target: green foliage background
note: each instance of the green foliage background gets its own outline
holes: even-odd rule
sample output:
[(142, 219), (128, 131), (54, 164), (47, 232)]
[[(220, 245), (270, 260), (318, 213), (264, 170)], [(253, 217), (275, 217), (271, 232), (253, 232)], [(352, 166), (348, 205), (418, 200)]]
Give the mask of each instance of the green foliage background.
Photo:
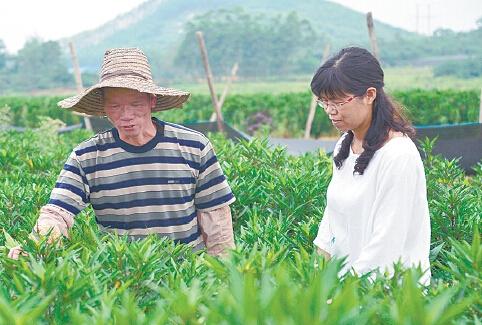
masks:
[[(226, 121), (238, 129), (246, 133), (250, 124), (250, 117), (259, 112), (269, 115), (273, 121), (273, 125), (262, 131), (273, 137), (282, 137), (299, 138), (303, 137), (312, 95), (309, 91), (305, 92), (273, 94), (269, 93), (241, 94), (236, 94), (228, 96), (222, 108), (223, 116)], [(480, 95), (479, 90), (426, 90), (415, 89), (391, 91), (390, 95), (407, 108), (405, 112), (410, 120), (416, 125), (433, 125), (478, 122)], [(68, 125), (82, 123), (82, 118), (65, 109), (59, 108), (56, 103), (65, 98), (60, 96), (18, 96), (16, 97), (0, 97), (0, 107), (9, 106), (12, 117), (10, 125), (25, 127), (37, 127), (41, 121), (40, 117), (45, 116), (61, 120)], [(159, 118), (176, 123), (183, 123), (209, 120), (213, 111), (210, 95), (194, 94), (181, 110), (171, 110), (156, 114)], [(332, 126), (330, 121), (324, 112), (318, 111), (313, 122), (311, 133), (312, 138), (337, 135), (338, 131)]]
[(126, 238), (100, 234), (96, 229), (93, 212), (89, 209), (78, 215), (69, 239), (48, 245), (45, 238), (37, 243), (27, 238), (42, 206), (47, 202), (58, 173), (72, 147), (92, 134), (82, 129), (58, 135), (54, 120), (44, 120), (37, 130), (30, 129), (22, 133), (11, 131), (0, 132), (0, 167), (3, 172), (0, 189), (0, 245), (11, 245), (21, 241), (29, 255), (15, 262), (6, 257), (7, 248), (0, 249), (0, 324), (320, 324), (479, 324), (482, 316), (482, 249), (480, 233), (482, 165), (477, 166), (477, 174), (469, 178), (453, 162), (430, 154), (431, 142), (423, 144), (428, 157), (425, 161), (432, 226), (432, 263), (433, 283), (426, 289), (416, 283), (421, 271), (415, 268), (405, 269), (398, 265), (394, 276), (390, 277), (382, 272), (375, 279), (350, 275), (338, 276), (343, 260), (323, 261), (313, 250), (313, 241), (326, 203), (324, 195), (331, 175), (331, 158), (322, 151), (297, 157), (287, 155), (284, 149), (269, 147), (264, 139), (235, 143), (226, 140), (220, 135), (210, 135), (222, 167), (237, 198), (232, 207), (237, 250), (218, 260), (203, 253), (192, 254), (188, 247), (152, 236), (141, 241), (129, 243)]
[[(319, 0), (286, 0), (281, 3), (275, 0), (234, 0), (230, 1), (212, 0), (171, 0), (163, 1), (151, 0), (142, 4), (137, 8), (93, 30), (83, 32), (66, 39), (44, 42), (39, 38), (31, 38), (17, 54), (7, 53), (4, 43), (0, 39), (0, 94), (22, 93), (48, 89), (74, 89), (73, 66), (68, 43), (74, 43), (82, 75), (83, 85), (87, 87), (97, 82), (103, 56), (106, 50), (118, 47), (139, 47), (147, 54), (155, 81), (164, 85), (182, 82), (191, 82), (204, 77), (203, 64), (195, 34), (198, 30), (203, 33), (212, 71), (217, 78), (228, 76), (234, 63), (239, 63), (238, 76), (248, 80), (278, 77), (287, 80), (301, 74), (313, 74), (324, 55), (325, 47), (330, 45), (330, 54), (345, 46), (354, 45), (370, 48), (365, 15), (332, 2)], [(425, 36), (395, 28), (375, 20), (378, 46), (383, 68), (397, 66), (424, 66), (434, 67), (435, 76), (454, 76), (471, 79), (480, 76), (480, 65), (482, 33), (482, 18), (478, 29), (467, 32), (456, 33), (449, 30), (436, 30), (432, 36)]]

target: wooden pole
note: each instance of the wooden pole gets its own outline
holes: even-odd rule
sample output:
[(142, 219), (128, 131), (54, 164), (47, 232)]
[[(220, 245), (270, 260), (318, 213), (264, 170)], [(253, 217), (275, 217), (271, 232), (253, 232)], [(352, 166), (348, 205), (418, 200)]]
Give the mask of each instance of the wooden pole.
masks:
[[(223, 104), (227, 96), (227, 94), (232, 83), (235, 77), (237, 71), (239, 67), (238, 68), (238, 63), (235, 63), (231, 71), (231, 74), (227, 84), (225, 87), (223, 92), (218, 102), (219, 107), (220, 111), (221, 111)], [(214, 121), (216, 118), (217, 114), (214, 112), (211, 117), (210, 120), (210, 121)]]
[(374, 26), (373, 24), (372, 13), (370, 12), (366, 14), (367, 22), (372, 52), (376, 59), (380, 62), (380, 59), (377, 44), (376, 36)]
[(479, 123), (482, 123), (482, 88), (481, 90), (480, 100), (479, 113)]
[(199, 44), (201, 52), (208, 83), (210, 89), (212, 100), (213, 106), (217, 117), (218, 131), (220, 132), (224, 132), (223, 117), (219, 105), (216, 94), (214, 89), (213, 78), (209, 64), (207, 53), (202, 33), (203, 32), (197, 31), (196, 34)]
[[(313, 94), (310, 106), (310, 110), (306, 124), (305, 129), (304, 139), (309, 139), (311, 128), (314, 118), (316, 110), (317, 105), (316, 100), (317, 100), (317, 96)], [(322, 62), (324, 62), (328, 56), (329, 52), (330, 46), (328, 43), (325, 47), (323, 58)]]
[[(73, 64), (74, 66), (75, 78), (77, 89), (79, 93), (83, 91), (84, 89), (82, 83), (82, 81), (80, 71), (78, 64), (77, 58), (73, 43), (69, 41), (69, 45), (71, 53)], [(85, 114), (81, 114), (84, 118), (84, 122), (86, 129), (90, 130), (91, 132), (93, 129), (92, 124), (89, 116)]]

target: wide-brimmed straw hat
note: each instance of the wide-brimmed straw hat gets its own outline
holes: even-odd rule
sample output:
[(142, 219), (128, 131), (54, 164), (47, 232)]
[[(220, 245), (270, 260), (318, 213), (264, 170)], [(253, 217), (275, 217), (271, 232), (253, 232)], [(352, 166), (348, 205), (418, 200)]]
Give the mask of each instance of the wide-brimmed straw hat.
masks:
[(190, 93), (176, 89), (160, 87), (155, 85), (152, 78), (149, 64), (147, 58), (143, 52), (137, 48), (120, 48), (106, 51), (104, 57), (101, 70), (100, 81), (95, 85), (86, 89), (81, 93), (77, 95), (58, 102), (58, 106), (90, 115), (98, 115), (102, 116), (106, 115), (100, 97), (100, 89), (106, 87), (117, 87), (134, 89), (144, 93), (157, 94), (156, 106), (151, 110), (154, 112), (176, 108), (182, 108), (183, 103), (189, 100)]

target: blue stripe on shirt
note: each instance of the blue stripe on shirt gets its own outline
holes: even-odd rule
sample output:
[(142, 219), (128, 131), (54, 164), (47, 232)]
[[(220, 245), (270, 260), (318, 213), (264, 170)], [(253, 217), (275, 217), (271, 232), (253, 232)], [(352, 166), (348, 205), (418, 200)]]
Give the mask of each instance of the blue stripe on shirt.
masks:
[(93, 205), (94, 210), (115, 209), (125, 209), (135, 207), (157, 206), (183, 204), (190, 202), (194, 199), (192, 195), (190, 196), (181, 197), (165, 198), (152, 198), (146, 199), (130, 200), (126, 202), (108, 202), (101, 204), (97, 204)]
[(195, 233), (194, 233), (187, 237), (174, 240), (175, 243), (177, 244), (181, 243), (182, 244), (188, 244), (195, 241), (201, 234), (201, 232), (199, 228), (198, 231)]
[(201, 143), (202, 142), (196, 140), (182, 139), (174, 137), (170, 137), (166, 136), (163, 138), (163, 142), (180, 144), (179, 145), (181, 146), (190, 147), (198, 149), (202, 151), (204, 149), (205, 145)]
[(106, 170), (110, 170), (118, 168), (127, 166), (131, 167), (137, 165), (145, 165), (158, 163), (173, 164), (186, 164), (193, 168), (197, 170), (199, 169), (199, 163), (187, 160), (182, 157), (174, 157), (170, 156), (166, 157), (156, 156), (152, 156), (150, 157), (144, 157), (123, 159), (112, 163), (98, 164), (84, 168), (85, 173), (88, 174), (100, 171)]
[(68, 204), (62, 201), (54, 199), (50, 199), (48, 203), (48, 204), (52, 204), (62, 208), (68, 211), (74, 215), (77, 215), (80, 211), (71, 205)]
[(67, 183), (58, 183), (58, 182), (55, 184), (55, 188), (67, 190), (81, 197), (83, 202), (85, 203), (89, 203), (89, 201), (86, 196), (84, 191), (77, 187)]
[(204, 165), (200, 167), (200, 173), (202, 173), (208, 168), (214, 164), (218, 162), (217, 158), (214, 154), (210, 159), (208, 159)]
[(208, 210), (213, 207), (221, 205), (226, 202), (227, 202), (235, 197), (233, 193), (229, 193), (225, 195), (214, 200), (212, 200), (206, 203), (200, 203), (196, 204), (196, 208), (199, 209), (204, 210)]
[(98, 223), (104, 227), (118, 229), (123, 229), (127, 230), (132, 229), (139, 229), (159, 227), (166, 227), (183, 225), (188, 224), (198, 216), (195, 212), (190, 215), (185, 217), (180, 218), (158, 219), (146, 220), (124, 221), (113, 221), (111, 220), (107, 221), (103, 221), (96, 218)]
[(131, 187), (135, 186), (158, 185), (164, 185), (187, 184), (196, 184), (196, 179), (193, 177), (182, 178), (178, 177), (156, 177), (154, 178), (147, 178), (131, 179), (114, 183), (108, 184), (108, 183), (95, 186), (91, 186), (90, 191), (92, 193), (94, 193), (106, 190), (113, 190)]
[(76, 175), (78, 175), (82, 177), (82, 180), (84, 184), (88, 184), (88, 182), (84, 174), (80, 172), (80, 169), (76, 167), (71, 165), (65, 164), (63, 168), (63, 170), (68, 171)]
[(98, 152), (96, 151), (103, 152), (107, 151), (110, 149), (114, 148), (118, 148), (119, 146), (117, 143), (113, 142), (111, 143), (104, 143), (102, 144), (98, 143), (94, 146), (91, 146), (85, 147), (81, 149), (76, 150), (75, 152), (78, 157), (80, 157), (85, 154), (93, 152)]
[(198, 193), (204, 190), (208, 189), (225, 181), (225, 177), (224, 174), (220, 175), (220, 176), (213, 178), (207, 182), (202, 185), (197, 187), (196, 192)]

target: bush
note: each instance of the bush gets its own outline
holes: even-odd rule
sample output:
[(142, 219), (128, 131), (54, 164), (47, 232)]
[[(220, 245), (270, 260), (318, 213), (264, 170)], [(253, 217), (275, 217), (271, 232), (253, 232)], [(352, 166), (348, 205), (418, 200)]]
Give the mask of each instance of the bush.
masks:
[[(312, 96), (311, 92), (295, 93), (271, 94), (267, 93), (236, 95), (228, 96), (222, 108), (224, 120), (248, 135), (251, 124), (245, 122), (250, 120), (251, 116), (262, 114), (271, 117), (270, 125), (262, 130), (263, 135), (272, 137), (303, 138), (310, 107)], [(467, 91), (437, 90), (428, 91), (416, 89), (407, 91), (394, 91), (389, 94), (407, 108), (408, 118), (416, 125), (432, 125), (474, 122), (478, 122), (479, 116), (480, 90)], [(41, 96), (37, 97), (0, 97), (0, 108), (9, 106), (13, 125), (37, 128), (41, 121), (41, 117), (48, 117), (61, 120), (68, 125), (82, 123), (82, 118), (69, 110), (57, 107), (57, 102), (64, 98), (59, 96)], [(211, 97), (207, 95), (192, 95), (191, 100), (185, 104), (182, 110), (177, 109), (160, 112), (155, 114), (159, 119), (177, 123), (183, 123), (209, 120), (213, 112)], [(333, 126), (327, 115), (321, 110), (317, 110), (311, 129), (311, 137), (316, 138), (330, 136), (338, 136), (339, 132)]]
[(433, 68), (434, 75), (435, 77), (446, 76), (453, 76), (465, 79), (477, 77), (481, 76), (482, 72), (482, 57), (476, 57), (458, 61), (451, 60), (442, 63), (438, 65)]
[(393, 278), (379, 272), (374, 280), (369, 277), (338, 276), (344, 260), (334, 259), (326, 261), (313, 251), (313, 241), (326, 203), (324, 195), (331, 176), (331, 159), (323, 152), (293, 157), (280, 147), (270, 148), (267, 141), (260, 139), (235, 144), (219, 135), (210, 135), (222, 167), (237, 198), (232, 207), (234, 221), (236, 249), (224, 258), (214, 258), (202, 252), (192, 253), (189, 247), (154, 236), (130, 243), (126, 238), (98, 233), (92, 209), (80, 213), (70, 235), (71, 239), (49, 244), (45, 238), (37, 242), (27, 239), (41, 206), (46, 203), (57, 175), (74, 145), (91, 135), (85, 129), (58, 135), (43, 128), (38, 131), (30, 130), (24, 133), (0, 132), (0, 167), (3, 171), (0, 189), (0, 227), (7, 231), (0, 233), (0, 245), (6, 245), (9, 233), (13, 239), (22, 242), (29, 255), (14, 262), (6, 257), (6, 246), (0, 252), (0, 323), (11, 324), (338, 324), (480, 324), (482, 309), (480, 296), (482, 273), (480, 234), (482, 164), (474, 177), (467, 178), (455, 163), (430, 154), (431, 143), (425, 144), (428, 191), (432, 223), (432, 258), (433, 284), (426, 289), (416, 284), (421, 271), (417, 269), (404, 269), (398, 264)]

